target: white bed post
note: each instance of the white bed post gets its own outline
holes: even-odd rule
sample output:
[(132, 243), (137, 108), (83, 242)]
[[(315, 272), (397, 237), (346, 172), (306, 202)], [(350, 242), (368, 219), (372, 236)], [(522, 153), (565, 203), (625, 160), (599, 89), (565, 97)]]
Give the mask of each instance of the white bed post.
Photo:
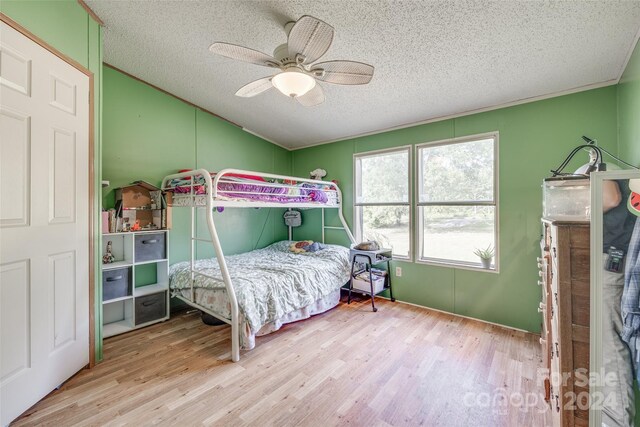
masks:
[[(338, 195), (338, 212), (339, 218), (346, 233), (348, 237), (352, 244), (356, 243), (355, 239), (345, 219), (342, 211), (343, 201), (342, 193), (339, 187), (334, 184), (336, 190)], [(323, 210), (323, 220), (324, 218), (324, 208)], [(324, 232), (324, 226), (323, 228), (323, 234)]]
[[(191, 296), (191, 300), (195, 301), (194, 281), (195, 279), (194, 269), (195, 257), (195, 241), (196, 235), (195, 226), (195, 207), (192, 206), (190, 209), (191, 211), (191, 228), (190, 251), (190, 273), (191, 277), (190, 284), (191, 288), (190, 292)], [(191, 190), (193, 191), (193, 187)]]
[(217, 193), (217, 188), (214, 187), (209, 172), (203, 169), (198, 170), (202, 175), (206, 183), (207, 193), (207, 222), (216, 254), (216, 256), (226, 288), (229, 299), (231, 312), (231, 335), (232, 342), (231, 357), (233, 362), (237, 362), (240, 360), (239, 335), (239, 321), (238, 317), (239, 313), (238, 305), (236, 296), (218, 235), (213, 219), (213, 198)]
[(321, 215), (322, 233), (322, 243), (325, 243), (325, 210), (323, 207), (321, 210)]
[[(195, 221), (195, 207), (193, 204), (190, 209), (191, 232), (190, 247), (190, 274), (191, 278), (190, 283), (191, 288), (190, 290), (191, 300), (195, 301), (194, 281), (195, 281), (194, 267), (195, 257), (195, 240), (197, 232), (195, 229), (196, 224)], [(195, 178), (191, 177), (190, 194), (193, 199), (194, 193), (194, 179)]]

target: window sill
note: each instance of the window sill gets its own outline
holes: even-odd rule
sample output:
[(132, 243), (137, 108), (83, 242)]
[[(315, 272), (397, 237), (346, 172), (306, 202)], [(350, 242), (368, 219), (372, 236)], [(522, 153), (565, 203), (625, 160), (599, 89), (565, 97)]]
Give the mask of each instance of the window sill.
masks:
[(483, 268), (480, 264), (476, 265), (463, 263), (458, 263), (450, 261), (440, 261), (424, 259), (415, 259), (417, 264), (429, 265), (443, 267), (475, 271), (482, 272), (490, 273), (499, 274), (499, 269), (495, 265), (489, 269)]

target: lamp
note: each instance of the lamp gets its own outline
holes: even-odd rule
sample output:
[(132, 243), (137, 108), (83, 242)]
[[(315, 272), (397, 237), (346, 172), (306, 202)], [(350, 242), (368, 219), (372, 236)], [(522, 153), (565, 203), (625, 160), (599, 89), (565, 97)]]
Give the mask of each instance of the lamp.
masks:
[(276, 75), (272, 78), (272, 85), (286, 96), (295, 97), (301, 96), (305, 94), (315, 87), (316, 83), (315, 79), (313, 77), (294, 68), (285, 71)]

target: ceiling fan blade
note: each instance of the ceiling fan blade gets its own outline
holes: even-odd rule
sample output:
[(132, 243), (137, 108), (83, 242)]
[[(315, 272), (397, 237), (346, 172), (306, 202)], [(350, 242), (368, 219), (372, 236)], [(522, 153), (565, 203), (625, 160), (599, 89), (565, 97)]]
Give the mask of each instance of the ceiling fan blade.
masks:
[(271, 81), (272, 77), (270, 76), (252, 82), (247, 84), (239, 89), (235, 94), (236, 96), (245, 97), (252, 97), (257, 95), (273, 87)]
[(322, 89), (319, 84), (316, 84), (313, 89), (301, 96), (295, 97), (295, 98), (302, 106), (309, 107), (319, 105), (325, 101), (325, 96)]
[(374, 67), (368, 64), (352, 61), (330, 61), (314, 64), (310, 71), (317, 79), (329, 83), (347, 85), (360, 85), (369, 83), (373, 77)]
[(298, 20), (294, 25), (291, 30), (288, 37), (288, 49), (290, 57), (295, 59), (297, 54), (302, 56), (296, 60), (305, 64), (309, 64), (315, 61), (325, 54), (332, 42), (334, 33), (333, 27), (326, 23), (316, 18), (306, 15)]
[(245, 47), (227, 43), (217, 42), (211, 45), (209, 49), (212, 53), (226, 57), (258, 65), (273, 67), (279, 67), (277, 60), (271, 56), (261, 52)]

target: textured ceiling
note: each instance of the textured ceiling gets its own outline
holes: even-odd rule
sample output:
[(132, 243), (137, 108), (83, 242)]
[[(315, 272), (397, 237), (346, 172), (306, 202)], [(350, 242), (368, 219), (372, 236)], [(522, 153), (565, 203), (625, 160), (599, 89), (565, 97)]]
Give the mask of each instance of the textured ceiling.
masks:
[[(104, 20), (104, 61), (236, 123), (283, 146), (295, 148), (549, 94), (557, 93), (588, 85), (614, 81), (619, 78), (640, 27), (640, 1), (569, 1), (565, 2), (511, 1), (345, 1), (323, 0), (285, 1), (121, 1), (87, 0), (88, 5)], [(321, 83), (327, 99), (320, 106), (305, 108), (273, 89), (251, 99), (233, 96), (237, 89), (249, 82), (274, 73), (270, 69), (215, 56), (207, 50), (212, 41), (222, 41), (242, 45), (271, 54), (276, 46), (286, 41), (283, 24), (307, 14), (324, 20), (336, 29), (333, 45), (321, 60), (346, 59), (370, 63), (376, 67), (372, 83), (365, 86), (343, 86)]]

